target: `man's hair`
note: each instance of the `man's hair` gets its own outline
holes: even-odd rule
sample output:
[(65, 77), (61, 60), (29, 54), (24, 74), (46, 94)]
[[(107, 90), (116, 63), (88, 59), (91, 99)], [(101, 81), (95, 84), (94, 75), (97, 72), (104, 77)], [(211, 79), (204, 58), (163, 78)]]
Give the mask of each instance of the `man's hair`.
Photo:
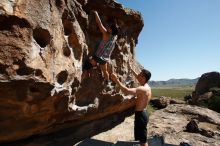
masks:
[(111, 27), (112, 33), (113, 37), (114, 36), (118, 34), (118, 26), (117, 28), (116, 24), (111, 24), (110, 29)]
[(146, 84), (148, 82), (151, 77), (151, 75), (150, 71), (146, 70), (147, 69), (142, 69), (142, 73), (144, 74), (146, 80)]

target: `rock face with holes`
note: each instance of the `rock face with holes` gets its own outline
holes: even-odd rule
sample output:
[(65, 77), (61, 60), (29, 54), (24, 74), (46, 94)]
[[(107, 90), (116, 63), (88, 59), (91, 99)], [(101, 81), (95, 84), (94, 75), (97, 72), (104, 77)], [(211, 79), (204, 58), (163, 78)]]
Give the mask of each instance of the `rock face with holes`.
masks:
[(179, 145), (182, 141), (194, 146), (220, 146), (220, 114), (214, 111), (208, 109), (195, 106), (180, 104), (173, 104), (164, 109), (155, 111), (150, 117), (148, 128), (149, 128), (148, 133), (149, 136), (158, 135), (163, 135), (165, 139), (165, 144)]
[(103, 131), (116, 125), (122, 121), (127, 115), (131, 114), (134, 107), (134, 97), (125, 96), (116, 90), (114, 86), (107, 87), (102, 84), (103, 80), (98, 69), (91, 71), (91, 77), (81, 81), (82, 65), (89, 55), (93, 54), (97, 45), (101, 38), (101, 34), (97, 26), (92, 10), (97, 10), (99, 13), (104, 25), (111, 21), (116, 21), (120, 28), (120, 31), (115, 48), (112, 55), (111, 69), (118, 73), (123, 82), (134, 77), (127, 75), (129, 74), (127, 64), (129, 59), (136, 63), (133, 59), (134, 48), (137, 43), (138, 36), (143, 26), (143, 21), (140, 13), (125, 8), (120, 4), (112, 0), (9, 0), (1, 0), (0, 3), (0, 143), (14, 142), (15, 145), (35, 144), (39, 145), (58, 144), (67, 143), (71, 145), (80, 140)]

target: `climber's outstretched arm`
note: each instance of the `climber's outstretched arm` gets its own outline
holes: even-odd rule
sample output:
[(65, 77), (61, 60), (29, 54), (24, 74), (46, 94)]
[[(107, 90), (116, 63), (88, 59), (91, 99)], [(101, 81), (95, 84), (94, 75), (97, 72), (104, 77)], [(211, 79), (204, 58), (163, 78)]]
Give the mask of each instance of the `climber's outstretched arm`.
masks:
[(94, 11), (95, 15), (96, 21), (100, 30), (103, 35), (107, 34), (107, 30), (103, 25), (97, 11)]

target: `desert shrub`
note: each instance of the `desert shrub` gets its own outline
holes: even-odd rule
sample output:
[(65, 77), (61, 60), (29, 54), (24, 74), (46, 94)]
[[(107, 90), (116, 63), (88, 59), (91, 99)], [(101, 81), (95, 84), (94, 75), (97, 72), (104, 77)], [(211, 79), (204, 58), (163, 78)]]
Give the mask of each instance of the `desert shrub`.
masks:
[(208, 102), (208, 108), (218, 112), (220, 113), (220, 96), (213, 96)]

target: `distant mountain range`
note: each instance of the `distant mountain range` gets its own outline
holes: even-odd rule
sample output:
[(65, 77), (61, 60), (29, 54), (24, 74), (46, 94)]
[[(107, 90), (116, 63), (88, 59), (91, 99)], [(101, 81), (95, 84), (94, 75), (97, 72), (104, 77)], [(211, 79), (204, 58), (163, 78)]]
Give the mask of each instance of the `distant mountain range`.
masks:
[(197, 82), (199, 78), (193, 79), (188, 79), (182, 78), (184, 79), (170, 79), (166, 81), (150, 81), (149, 84), (151, 87), (172, 87), (179, 86), (177, 87), (182, 86), (192, 86), (196, 85)]

